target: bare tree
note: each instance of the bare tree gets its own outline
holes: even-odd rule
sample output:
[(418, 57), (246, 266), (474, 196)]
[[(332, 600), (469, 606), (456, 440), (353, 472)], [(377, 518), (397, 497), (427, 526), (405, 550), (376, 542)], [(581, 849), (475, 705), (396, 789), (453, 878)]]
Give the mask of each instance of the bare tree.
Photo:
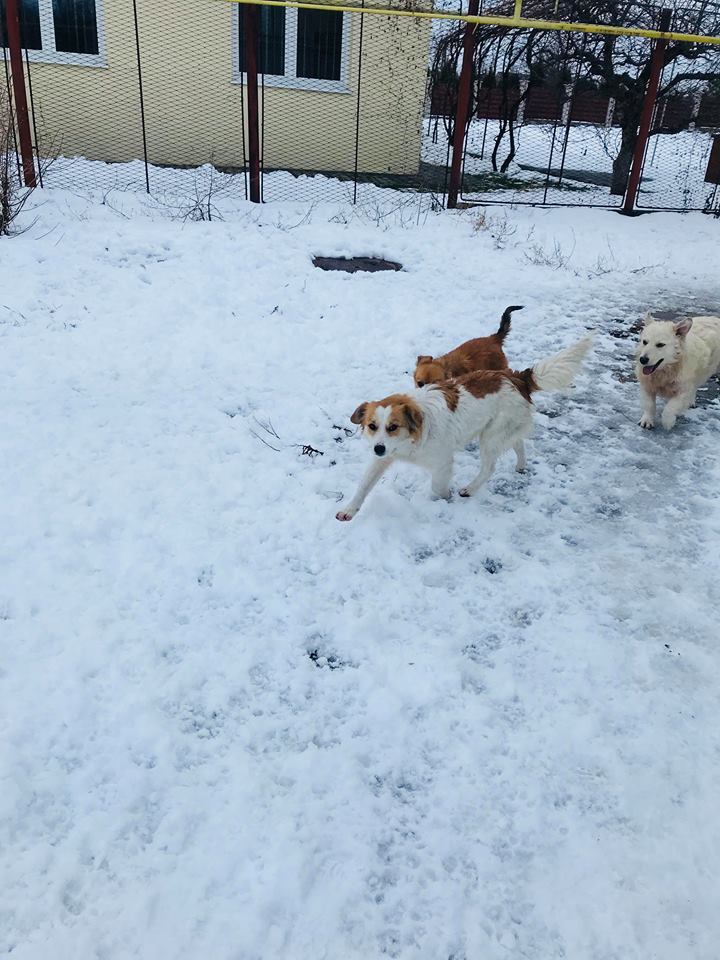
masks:
[[(615, 102), (614, 121), (620, 128), (620, 143), (613, 160), (611, 194), (622, 195), (627, 186), (650, 69), (651, 42), (645, 38), (568, 32), (524, 30), (493, 26), (479, 26), (474, 33), (475, 76), (481, 76), (483, 70), (495, 71), (501, 91), (506, 90), (513, 74), (522, 72), (526, 79), (525, 95), (547, 76), (581, 79)], [(623, 26), (649, 30), (658, 28), (661, 7), (641, 0), (557, 0), (524, 0), (523, 15), (527, 18)], [(689, 93), (700, 85), (717, 81), (720, 71), (720, 53), (715, 45), (670, 41), (665, 48), (662, 65), (674, 68), (664, 73), (658, 100), (675, 91)], [(716, 0), (689, 0), (689, 4), (673, 8), (671, 28), (674, 32), (717, 36), (720, 32), (720, 3)], [(457, 75), (464, 25), (460, 25), (437, 46), (432, 71), (442, 68), (446, 85), (449, 69), (454, 67)], [(510, 139), (510, 160), (515, 154), (514, 136), (518, 113), (505, 95), (500, 112), (500, 128), (493, 156), (496, 170), (499, 141), (507, 134)], [(499, 169), (507, 169), (507, 158)], [(650, 133), (661, 132), (656, 126)], [(479, 92), (474, 84), (475, 99)]]
[[(621, 132), (619, 149), (613, 161), (611, 193), (619, 196), (625, 191), (634, 152), (645, 93), (650, 73), (650, 43), (643, 38), (600, 36), (591, 35), (582, 38), (570, 33), (570, 57), (580, 62), (587, 75), (596, 82), (600, 91), (615, 100), (614, 118)], [(665, 71), (658, 95), (659, 101), (675, 89), (686, 92), (720, 74), (720, 57), (715, 46), (671, 41), (666, 46), (663, 57), (663, 67), (675, 66), (669, 79)], [(630, 0), (571, 0), (574, 18), (582, 21), (615, 24), (624, 24), (644, 29), (658, 29), (660, 8)], [(676, 6), (672, 12), (671, 30), (675, 32), (716, 35), (720, 32), (720, 7), (715, 0), (696, 0), (688, 6)]]
[[(495, 70), (493, 78), (499, 88), (501, 95), (499, 106), (499, 122), (491, 157), (493, 171), (503, 173), (507, 171), (517, 152), (516, 130), (519, 122), (520, 112), (537, 80), (537, 71), (534, 58), (536, 34), (532, 32), (524, 37), (514, 30), (506, 35), (499, 51), (500, 57), (496, 59)], [(508, 141), (508, 150), (503, 160), (499, 162), (499, 155), (502, 144), (507, 135)], [(519, 74), (524, 74), (525, 84), (519, 84)]]

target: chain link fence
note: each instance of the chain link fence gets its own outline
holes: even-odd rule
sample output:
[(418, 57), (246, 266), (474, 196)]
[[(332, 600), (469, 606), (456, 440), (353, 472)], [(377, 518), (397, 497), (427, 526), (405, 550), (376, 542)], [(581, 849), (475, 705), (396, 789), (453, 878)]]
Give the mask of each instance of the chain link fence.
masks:
[[(382, 196), (388, 190), (421, 193), (440, 206), (447, 200), (466, 23), (432, 16), (422, 0), (387, 13), (367, 1), (342, 10), (277, 6), (253, 6), (209, 0), (0, 0), (0, 33), (7, 104), (15, 110), (7, 24), (8, 4), (17, 5), (32, 152), (39, 161), (53, 160), (42, 182), (69, 190), (143, 190), (184, 217), (211, 218), (225, 198), (310, 202), (359, 202)], [(473, 27), (470, 106), (462, 147), (461, 201), (468, 203), (530, 203), (617, 207), (622, 202), (629, 166), (626, 131), (636, 121), (608, 78), (592, 66), (599, 49), (630, 52), (640, 75), (650, 55), (652, 40), (597, 37), (568, 31), (522, 30), (491, 25)], [(720, 132), (720, 59), (704, 56), (702, 85), (675, 80), (687, 65), (676, 59), (666, 66), (644, 162), (637, 203), (641, 209), (714, 209), (718, 185), (706, 179), (713, 137)], [(655, 25), (658, 7), (611, 4), (601, 17), (602, 0), (584, 10), (579, 3), (538, 3), (530, 11), (536, 17), (616, 24), (637, 6), (648, 25)], [(492, 13), (512, 15), (513, 4), (504, 1)]]

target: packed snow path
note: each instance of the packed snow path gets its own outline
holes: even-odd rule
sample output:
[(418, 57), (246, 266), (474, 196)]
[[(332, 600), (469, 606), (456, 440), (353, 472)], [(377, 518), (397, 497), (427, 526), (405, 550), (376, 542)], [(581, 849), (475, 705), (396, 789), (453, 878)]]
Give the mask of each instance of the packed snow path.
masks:
[[(718, 312), (718, 220), (666, 215), (629, 220), (601, 211), (526, 211), (379, 217), (366, 211), (237, 206), (223, 222), (179, 225), (125, 197), (122, 217), (107, 205), (58, 192), (35, 211), (40, 221), (24, 236), (0, 243), (0, 558), (2, 760), (0, 764), (0, 951), (20, 960), (363, 960), (383, 956), (429, 960), (716, 960), (720, 931), (717, 896), (720, 706), (718, 449), (720, 404), (703, 402), (670, 434), (641, 431), (626, 332), (646, 308)], [(541, 395), (524, 477), (504, 458), (488, 488), (469, 501), (432, 502), (428, 476), (404, 466), (390, 471), (351, 525), (334, 521), (339, 496), (350, 497), (368, 457), (347, 418), (357, 404), (409, 385), (414, 358), (492, 331), (509, 303), (523, 303), (505, 347), (520, 368), (598, 327), (598, 347), (570, 396)], [(313, 270), (312, 255), (380, 255), (405, 263), (403, 273), (347, 276)], [(455, 489), (475, 471), (475, 453), (458, 456)]]

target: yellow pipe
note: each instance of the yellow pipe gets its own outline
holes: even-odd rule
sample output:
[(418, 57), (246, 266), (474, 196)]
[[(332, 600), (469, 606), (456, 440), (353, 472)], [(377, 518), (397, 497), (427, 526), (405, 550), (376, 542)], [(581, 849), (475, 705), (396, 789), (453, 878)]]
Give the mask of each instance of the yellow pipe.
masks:
[[(224, 2), (336, 12), (444, 20), (484, 25), (493, 25), (511, 28), (591, 33), (615, 36), (630, 36), (693, 43), (716, 45), (720, 46), (720, 36), (707, 36), (618, 26), (557, 21), (526, 19), (519, 16), (507, 17), (475, 16), (438, 12), (366, 7), (356, 7), (332, 3), (313, 3), (300, 0), (222, 0)], [(522, 1), (516, 0), (516, 11)]]

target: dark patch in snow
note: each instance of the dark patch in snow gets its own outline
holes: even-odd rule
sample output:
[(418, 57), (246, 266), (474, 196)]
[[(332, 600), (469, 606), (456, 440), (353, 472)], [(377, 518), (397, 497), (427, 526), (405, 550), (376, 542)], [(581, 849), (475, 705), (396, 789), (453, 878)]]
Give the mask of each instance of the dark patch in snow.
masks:
[(322, 653), (319, 649), (315, 648), (307, 651), (308, 658), (319, 668), (326, 667), (331, 670), (339, 669), (345, 666), (349, 666), (349, 664), (343, 662), (339, 657), (332, 653), (328, 654)]
[(606, 498), (602, 498), (595, 511), (599, 515), (611, 519), (617, 519), (623, 515), (623, 511), (622, 507), (617, 501)]
[[(610, 335), (618, 339), (635, 339), (643, 327), (644, 318), (640, 317), (631, 324), (616, 328), (610, 329)], [(620, 318), (614, 318), (613, 322), (622, 323), (626, 324), (628, 322)]]
[(542, 612), (531, 608), (517, 608), (512, 613), (512, 620), (518, 625), (524, 627), (528, 627), (535, 621), (542, 617)]
[(426, 545), (423, 545), (415, 550), (413, 554), (413, 558), (417, 563), (421, 563), (434, 556), (435, 552), (432, 548)]
[(493, 653), (498, 650), (503, 646), (503, 640), (498, 634), (491, 633), (469, 643), (462, 650), (463, 655), (475, 663), (481, 664), (485, 666), (490, 665), (489, 654)]
[(354, 257), (350, 258), (340, 257), (323, 257), (317, 256), (313, 258), (313, 266), (328, 271), (342, 271), (350, 273), (361, 272), (400, 271), (403, 266), (399, 263), (375, 257)]

